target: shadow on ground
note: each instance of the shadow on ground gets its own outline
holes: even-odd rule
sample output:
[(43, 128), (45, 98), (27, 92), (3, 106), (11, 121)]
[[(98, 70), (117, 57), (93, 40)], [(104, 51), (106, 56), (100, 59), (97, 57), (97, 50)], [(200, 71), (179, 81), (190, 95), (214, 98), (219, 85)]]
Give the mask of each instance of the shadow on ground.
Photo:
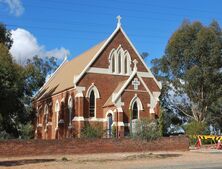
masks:
[(146, 154), (148, 153), (144, 153), (142, 154), (130, 155), (123, 158), (113, 159), (105, 159), (107, 158), (99, 159), (90, 159), (78, 160), (79, 163), (96, 162), (107, 162), (120, 161), (124, 161), (144, 159), (164, 159), (166, 158), (179, 157), (183, 155), (179, 154), (156, 154), (150, 153)]
[(0, 166), (9, 167), (13, 166), (17, 166), (29, 164), (42, 163), (50, 162), (55, 161), (57, 160), (55, 159), (24, 159), (20, 160), (16, 160), (4, 161), (0, 161)]

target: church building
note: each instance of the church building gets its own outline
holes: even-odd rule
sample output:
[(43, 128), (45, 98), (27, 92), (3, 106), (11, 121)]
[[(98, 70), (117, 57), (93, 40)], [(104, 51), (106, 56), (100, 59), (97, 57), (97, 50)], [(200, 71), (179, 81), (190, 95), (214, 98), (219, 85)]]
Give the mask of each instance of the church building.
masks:
[(77, 137), (81, 137), (81, 131), (85, 125), (100, 124), (104, 130), (104, 137), (112, 137), (112, 130), (115, 126), (117, 137), (123, 137), (129, 135), (131, 123), (140, 119), (145, 118), (153, 119), (159, 116), (159, 98), (161, 87), (161, 83), (157, 81), (151, 72), (123, 29), (120, 21), (121, 17), (117, 16), (118, 21), (117, 26), (113, 33), (106, 39), (68, 62), (67, 58), (63, 62), (38, 92), (34, 98), (33, 105), (36, 111), (35, 139), (59, 139)]

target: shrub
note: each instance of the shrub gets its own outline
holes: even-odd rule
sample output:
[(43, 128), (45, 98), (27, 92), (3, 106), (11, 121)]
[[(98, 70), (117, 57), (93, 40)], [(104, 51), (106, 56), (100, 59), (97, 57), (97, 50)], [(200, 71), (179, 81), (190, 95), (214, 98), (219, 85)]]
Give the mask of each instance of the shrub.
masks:
[(203, 122), (191, 121), (191, 122), (185, 125), (184, 128), (186, 133), (189, 137), (190, 138), (190, 142), (191, 144), (195, 144), (196, 140), (196, 137), (192, 137), (195, 135), (209, 134), (209, 133), (207, 129), (207, 125), (204, 123)]
[(24, 124), (21, 125), (20, 130), (20, 138), (23, 139), (30, 139), (34, 137), (33, 131), (33, 127), (31, 123), (27, 123), (27, 124), (24, 125)]
[(112, 128), (112, 137), (115, 138), (117, 133), (116, 134), (117, 130), (115, 125), (113, 125)]
[(0, 140), (3, 140), (12, 138), (10, 134), (9, 134), (4, 130), (5, 131), (0, 131)]
[(154, 140), (160, 137), (161, 137), (161, 133), (160, 128), (157, 122), (157, 120), (150, 120), (146, 118), (142, 119), (136, 124), (136, 133), (133, 135), (135, 136), (145, 140), (150, 141)]
[(81, 131), (81, 136), (84, 138), (101, 138), (103, 136), (104, 132), (102, 124), (98, 123), (94, 123), (96, 124), (86, 124)]
[(202, 122), (192, 121), (191, 122), (185, 125), (184, 128), (187, 135), (196, 135), (207, 134), (207, 128), (206, 124)]

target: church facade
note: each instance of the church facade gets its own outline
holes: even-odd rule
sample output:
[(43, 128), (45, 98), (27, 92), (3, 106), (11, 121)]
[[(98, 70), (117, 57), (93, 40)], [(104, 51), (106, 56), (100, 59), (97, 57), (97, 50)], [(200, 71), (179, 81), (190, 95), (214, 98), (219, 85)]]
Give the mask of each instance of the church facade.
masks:
[(161, 84), (157, 81), (124, 31), (122, 27), (119, 18), (117, 26), (113, 33), (105, 40), (70, 61), (64, 60), (48, 81), (42, 87), (34, 98), (33, 105), (36, 111), (35, 137), (38, 139), (58, 139), (74, 137), (81, 137), (81, 131), (85, 125), (100, 124), (104, 130), (104, 137), (111, 137), (113, 125), (115, 126), (118, 137), (123, 137), (129, 135), (131, 122), (144, 118), (157, 118), (159, 114), (159, 97), (161, 88)]

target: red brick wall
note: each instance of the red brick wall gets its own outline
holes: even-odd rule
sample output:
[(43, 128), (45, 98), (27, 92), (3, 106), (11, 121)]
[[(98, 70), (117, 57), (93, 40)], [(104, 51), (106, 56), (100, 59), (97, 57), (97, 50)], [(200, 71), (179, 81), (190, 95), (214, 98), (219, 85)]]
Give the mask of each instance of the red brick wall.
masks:
[[(142, 103), (143, 107), (144, 110), (140, 111), (139, 115), (140, 117), (140, 119), (150, 117), (149, 109), (150, 108), (146, 105), (150, 103), (150, 98), (149, 94), (146, 90), (141, 81), (139, 87), (138, 85), (138, 90), (134, 90), (134, 88), (132, 84), (132, 81), (135, 79), (133, 78), (132, 80), (126, 88), (122, 94), (121, 97), (122, 100), (120, 101), (124, 102), (124, 106), (122, 106), (124, 112), (123, 117), (124, 124), (125, 123), (129, 123), (130, 114), (129, 111), (130, 103), (133, 98), (135, 95), (136, 94), (140, 99)], [(138, 78), (137, 76), (134, 77)]]
[(144, 77), (142, 78), (144, 82), (145, 82), (148, 87), (150, 91), (155, 91), (159, 92), (160, 90), (153, 78), (146, 78)]
[(125, 37), (121, 31), (118, 31), (117, 33), (110, 42), (107, 46), (103, 51), (101, 54), (101, 56), (96, 60), (92, 66), (92, 67), (107, 68), (109, 64), (108, 59), (110, 53), (113, 48), (117, 49), (121, 43), (123, 50), (127, 50), (129, 53), (133, 62), (134, 58), (135, 59), (138, 61), (137, 68), (138, 66), (138, 71), (148, 72), (147, 71), (147, 70), (140, 60), (135, 52)]
[[(71, 94), (73, 101), (73, 103), (72, 118), (75, 114), (75, 104), (74, 89), (70, 89), (72, 90), (62, 92), (62, 93), (55, 95), (50, 98), (44, 99), (37, 103), (35, 101), (34, 106), (36, 109), (37, 105), (42, 105), (41, 109), (39, 111), (39, 117), (40, 115), (39, 121), (43, 126), (43, 127), (38, 129), (41, 133), (43, 139), (55, 139), (56, 132), (55, 127), (56, 129), (56, 122), (55, 124), (56, 119), (56, 115), (55, 108), (56, 100), (58, 99), (60, 105), (60, 109), (61, 113), (60, 117), (64, 119), (65, 122), (63, 126), (61, 126), (63, 131), (59, 133), (66, 137), (68, 136), (68, 129), (67, 131), (69, 118), (68, 107), (68, 99)], [(49, 122), (52, 122), (52, 126), (48, 127), (48, 131), (46, 133), (44, 130), (44, 125), (45, 127), (44, 120), (44, 108), (46, 104), (48, 105), (49, 109)], [(64, 98), (64, 103), (61, 103), (62, 98)]]
[(50, 154), (50, 155), (63, 154), (78, 154), (97, 153), (101, 153), (124, 152), (133, 152), (156, 151), (175, 151), (173, 150), (187, 151), (189, 148), (189, 143), (188, 138), (183, 136), (177, 137), (164, 137), (152, 142), (148, 142), (139, 140), (125, 139), (75, 139), (53, 140), (31, 140), (27, 141), (23, 140), (16, 140), (0, 141), (0, 157), (19, 156), (45, 155)]
[[(96, 107), (97, 118), (103, 118), (103, 106), (109, 97), (110, 97), (117, 86), (119, 82), (123, 81), (128, 79), (128, 76), (123, 76), (109, 75), (101, 74), (87, 73), (84, 77), (79, 83), (79, 84), (77, 85), (86, 87), (86, 89), (83, 94), (85, 96), (88, 89), (91, 85), (93, 83), (97, 88), (100, 94), (100, 99), (97, 99), (96, 102)], [(89, 108), (87, 104), (85, 104), (84, 109), (85, 113), (86, 112), (90, 111), (87, 109)]]

